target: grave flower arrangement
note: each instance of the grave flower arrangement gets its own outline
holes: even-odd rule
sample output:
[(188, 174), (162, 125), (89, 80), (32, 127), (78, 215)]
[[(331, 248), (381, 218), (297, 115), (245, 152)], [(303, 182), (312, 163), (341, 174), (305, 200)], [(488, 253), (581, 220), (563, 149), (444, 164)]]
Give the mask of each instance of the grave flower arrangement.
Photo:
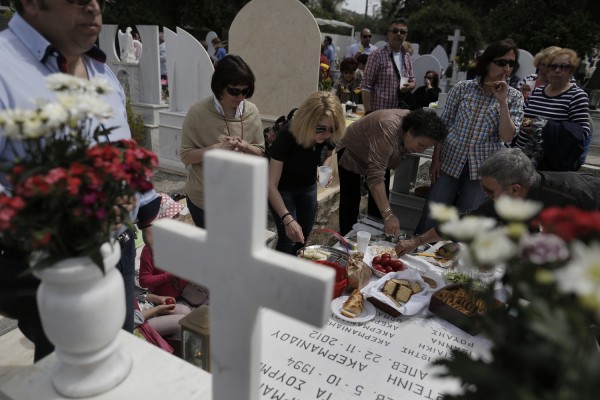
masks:
[[(488, 219), (473, 217), (467, 222), (460, 223), (456, 214), (438, 205), (437, 214), (448, 220), (440, 226), (441, 232), (462, 237), (464, 251), (469, 254), (470, 268), (489, 268), (503, 264), (506, 270), (501, 282), (508, 293), (505, 307), (488, 307), (489, 311), (480, 317), (482, 333), (492, 341), (491, 355), (476, 360), (461, 351), (453, 351), (453, 358), (435, 362), (446, 367), (445, 376), (457, 377), (463, 384), (462, 394), (446, 395), (445, 399), (594, 399), (600, 392), (600, 348), (598, 344), (600, 333), (600, 212), (584, 211), (573, 208), (549, 208), (539, 212), (541, 205), (526, 201), (505, 197), (496, 201), (496, 211), (508, 224), (499, 227)], [(497, 285), (491, 282), (486, 285), (477, 285), (477, 290), (491, 302)]]
[(329, 75), (329, 72), (330, 66), (324, 63), (321, 63), (319, 69), (319, 76), (318, 87), (320, 91), (329, 91), (331, 90), (333, 86), (333, 82)]
[(7, 141), (6, 146), (15, 153), (15, 160), (0, 165), (0, 171), (6, 175), (9, 186), (0, 193), (0, 233), (4, 244), (31, 254), (31, 266), (37, 268), (46, 267), (66, 258), (88, 256), (102, 269), (103, 263), (99, 247), (111, 239), (117, 224), (133, 225), (125, 206), (136, 192), (142, 192), (153, 188), (149, 180), (157, 161), (156, 156), (148, 150), (138, 147), (134, 140), (108, 141), (107, 136), (113, 128), (107, 128), (102, 124), (113, 112), (101, 97), (110, 90), (110, 85), (103, 79), (84, 80), (65, 74), (52, 74), (47, 79), (48, 87), (56, 93), (57, 102), (35, 100), (36, 108), (28, 110), (18, 109), (0, 111), (0, 129)]

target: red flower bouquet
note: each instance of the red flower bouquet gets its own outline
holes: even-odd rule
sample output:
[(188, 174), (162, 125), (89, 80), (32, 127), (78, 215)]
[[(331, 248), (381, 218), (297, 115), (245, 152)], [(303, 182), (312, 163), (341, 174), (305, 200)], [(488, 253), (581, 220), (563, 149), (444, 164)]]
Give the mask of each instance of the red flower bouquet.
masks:
[(57, 91), (58, 103), (42, 103), (34, 111), (10, 110), (0, 112), (0, 129), (7, 138), (8, 144), (19, 157), (9, 165), (2, 165), (2, 172), (6, 173), (9, 186), (0, 195), (0, 233), (4, 244), (32, 254), (32, 267), (44, 267), (66, 258), (86, 255), (102, 268), (100, 246), (112, 238), (115, 225), (122, 223), (132, 227), (129, 215), (122, 205), (124, 199), (152, 188), (149, 179), (157, 162), (156, 155), (143, 148), (139, 148), (132, 139), (113, 142), (103, 141), (111, 130), (98, 123), (110, 113), (99, 97), (109, 89), (102, 81), (87, 81), (60, 74), (49, 76), (49, 85)]

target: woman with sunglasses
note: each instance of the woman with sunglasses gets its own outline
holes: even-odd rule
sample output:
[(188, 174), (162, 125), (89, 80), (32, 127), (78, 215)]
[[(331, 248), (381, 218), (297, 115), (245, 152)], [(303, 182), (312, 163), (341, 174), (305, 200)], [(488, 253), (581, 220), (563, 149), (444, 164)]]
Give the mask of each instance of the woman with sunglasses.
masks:
[(310, 96), (300, 105), (291, 122), (282, 129), (273, 142), (270, 155), (268, 192), (269, 208), (276, 222), (278, 238), (276, 250), (295, 255), (302, 246), (313, 228), (316, 216), (317, 204), (317, 167), (324, 165), (329, 166), (335, 145), (343, 137), (345, 130), (345, 119), (341, 104), (333, 93), (320, 91)]
[(510, 77), (518, 68), (519, 49), (511, 39), (490, 43), (476, 63), (476, 79), (458, 82), (450, 91), (441, 117), (450, 132), (444, 144), (436, 144), (430, 168), (430, 178), (432, 183), (420, 221), (414, 232), (418, 234), (426, 231), (435, 224), (429, 215), (429, 204), (435, 202), (456, 206), (461, 213), (478, 207), (486, 199), (479, 183), (478, 169), (484, 160), (514, 138), (523, 117), (523, 95), (507, 83)]
[[(562, 169), (559, 165), (573, 164), (566, 161), (572, 156), (571, 151), (579, 151), (575, 148), (569, 148), (565, 142), (556, 143), (560, 148), (551, 151), (552, 143), (547, 134), (553, 125), (547, 123), (541, 129), (547, 133), (542, 134), (545, 138), (543, 154), (539, 155), (531, 154), (529, 149), (537, 147), (533, 143), (537, 136), (532, 134), (532, 119), (539, 118), (558, 122), (569, 121), (577, 124), (569, 131), (577, 136), (581, 133), (588, 147), (591, 140), (591, 131), (589, 119), (589, 101), (586, 92), (574, 83), (573, 75), (578, 69), (581, 60), (573, 49), (563, 48), (552, 52), (547, 59), (545, 69), (547, 84), (539, 86), (531, 93), (524, 108), (525, 118), (522, 128), (522, 132), (513, 141), (512, 146), (523, 149), (525, 153), (534, 157), (534, 162), (539, 170), (553, 170)], [(584, 148), (584, 153), (574, 157), (580, 161), (569, 169), (575, 170), (584, 162), (587, 152)], [(549, 154), (558, 154), (560, 159), (564, 158), (565, 163), (561, 162), (557, 158), (551, 159)], [(558, 134), (571, 134), (565, 131)], [(580, 133), (573, 132), (581, 129)]]
[(213, 95), (194, 104), (190, 108), (183, 122), (180, 155), (182, 162), (190, 167), (186, 185), (187, 204), (195, 224), (199, 227), (205, 228), (204, 201), (205, 185), (203, 175), (204, 154), (211, 149), (223, 149), (261, 157), (264, 152), (264, 140), (262, 124), (259, 112), (256, 106), (247, 100), (254, 92), (255, 77), (249, 66), (238, 55), (226, 55), (216, 66), (212, 77), (211, 86)]
[(426, 72), (424, 79), (424, 85), (416, 89), (413, 94), (414, 104), (415, 108), (419, 108), (428, 107), (430, 103), (437, 102), (439, 94), (442, 91), (439, 87), (439, 77), (438, 73), (432, 70)]

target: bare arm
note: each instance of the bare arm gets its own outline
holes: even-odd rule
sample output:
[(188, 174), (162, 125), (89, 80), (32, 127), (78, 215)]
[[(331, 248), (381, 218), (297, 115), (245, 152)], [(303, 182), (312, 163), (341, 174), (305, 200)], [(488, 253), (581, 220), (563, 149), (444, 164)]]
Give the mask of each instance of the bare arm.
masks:
[(393, 214), (385, 189), (385, 181), (381, 181), (373, 185), (369, 185), (369, 188), (376, 204), (381, 213), (384, 220), (384, 232), (388, 235), (399, 235), (400, 225), (399, 219)]

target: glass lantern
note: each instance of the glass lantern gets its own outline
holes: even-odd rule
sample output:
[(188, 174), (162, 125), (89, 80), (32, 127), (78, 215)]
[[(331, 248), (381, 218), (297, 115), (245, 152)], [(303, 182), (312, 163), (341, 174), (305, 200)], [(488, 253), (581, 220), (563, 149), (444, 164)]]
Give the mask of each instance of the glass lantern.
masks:
[(180, 320), (179, 323), (182, 327), (182, 345), (183, 359), (209, 372), (210, 372), (210, 350), (209, 327), (209, 307), (206, 305), (202, 305)]

